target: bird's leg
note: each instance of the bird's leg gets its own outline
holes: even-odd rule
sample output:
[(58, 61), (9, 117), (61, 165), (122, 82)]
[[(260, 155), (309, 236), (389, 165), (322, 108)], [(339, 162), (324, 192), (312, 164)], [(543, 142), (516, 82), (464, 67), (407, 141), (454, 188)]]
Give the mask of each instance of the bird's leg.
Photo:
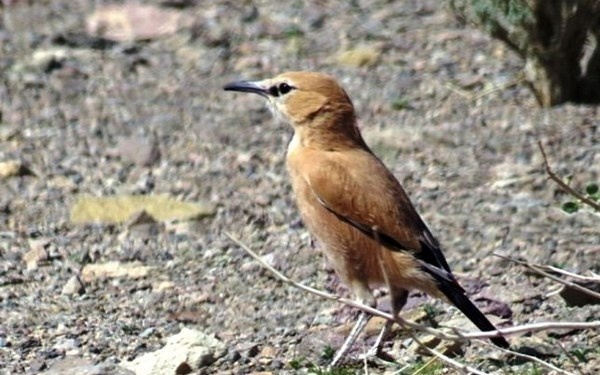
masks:
[(393, 322), (388, 320), (382, 328), (374, 344), (369, 350), (366, 354), (365, 357), (379, 356), (381, 353), (381, 348), (384, 337), (385, 337), (393, 324)]
[[(390, 294), (392, 309), (393, 316), (395, 317), (399, 316), (400, 311), (406, 303), (408, 295), (408, 291), (402, 289), (394, 288), (390, 288)], [(381, 349), (383, 340), (395, 322), (388, 320), (382, 328), (374, 344), (365, 356), (379, 356), (381, 353)]]
[[(329, 366), (329, 368), (335, 367), (345, 356), (351, 348), (357, 338), (363, 330), (371, 317), (369, 314), (361, 310), (357, 320), (346, 339), (340, 348), (336, 353), (332, 361)], [(349, 283), (358, 301), (362, 304), (372, 307), (376, 307), (376, 301), (371, 291), (366, 283), (357, 280), (355, 283)]]
[(358, 318), (352, 329), (343, 344), (340, 348), (336, 353), (332, 361), (329, 366), (331, 368), (335, 367), (345, 356), (351, 348), (354, 343), (370, 319), (370, 315), (363, 311), (360, 311)]

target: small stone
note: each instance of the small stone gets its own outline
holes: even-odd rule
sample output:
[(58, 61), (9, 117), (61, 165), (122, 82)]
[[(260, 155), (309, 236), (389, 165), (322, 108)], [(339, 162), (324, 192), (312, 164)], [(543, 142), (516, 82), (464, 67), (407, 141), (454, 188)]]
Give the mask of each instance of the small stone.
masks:
[(405, 319), (418, 323), (421, 323), (426, 321), (430, 318), (429, 317), (428, 313), (423, 309), (419, 308), (418, 309), (414, 308), (414, 309), (403, 312), (402, 314)]
[(69, 192), (75, 192), (78, 188), (78, 184), (71, 178), (64, 176), (59, 176), (54, 177), (48, 181), (48, 187), (56, 188), (62, 190)]
[(137, 213), (133, 215), (127, 223), (126, 225), (129, 229), (130, 228), (137, 225), (148, 224), (153, 224), (157, 222), (153, 217), (144, 210), (142, 210)]
[(81, 277), (84, 282), (88, 283), (97, 279), (110, 278), (121, 278), (138, 279), (147, 276), (152, 269), (152, 267), (146, 266), (139, 262), (124, 263), (113, 261), (110, 262), (93, 264), (88, 264), (84, 266), (81, 272)]
[[(6, 142), (18, 139), (18, 138), (22, 137), (22, 131), (16, 128), (5, 127), (1, 127), (3, 128), (0, 128), (0, 142)], [(2, 112), (0, 112), (0, 118), (2, 118)], [(8, 121), (4, 124), (12, 122)]]
[(132, 216), (130, 220), (126, 223), (127, 231), (123, 233), (125, 237), (132, 236), (138, 238), (148, 238), (157, 236), (163, 228), (162, 224), (156, 220), (149, 214), (144, 210), (142, 210)]
[(260, 356), (266, 358), (272, 358), (276, 357), (277, 351), (275, 347), (269, 346), (264, 346), (260, 352)]
[(146, 338), (151, 336), (156, 332), (156, 328), (154, 327), (149, 327), (139, 334), (139, 337), (142, 338)]
[(375, 316), (370, 319), (365, 327), (364, 332), (365, 336), (368, 337), (374, 336), (379, 334), (387, 322), (387, 319), (381, 317)]
[(167, 280), (163, 281), (161, 281), (156, 284), (152, 286), (153, 291), (160, 292), (170, 289), (174, 288), (175, 287), (175, 283), (171, 281)]
[(440, 344), (442, 340), (436, 336), (430, 335), (423, 335), (425, 336), (418, 337), (420, 344), (415, 341), (411, 345), (408, 350), (411, 353), (418, 355), (425, 355), (429, 356), (431, 355), (426, 348), (434, 349)]
[(450, 357), (462, 355), (464, 354), (464, 342), (458, 341), (444, 341), (440, 347), (437, 350), (443, 354)]
[(197, 366), (197, 368), (200, 368), (208, 366), (215, 362), (216, 359), (213, 352), (207, 351), (209, 352), (205, 352), (201, 353), (196, 357), (194, 362)]
[(41, 49), (37, 50), (32, 53), (31, 57), (27, 63), (37, 68), (42, 71), (47, 71), (53, 66), (61, 66), (64, 61), (69, 57), (68, 49), (60, 47), (56, 48)]
[(0, 178), (6, 178), (23, 176), (28, 175), (33, 175), (32, 171), (22, 162), (17, 160), (10, 160), (8, 161), (0, 162)]
[[(264, 62), (262, 57), (254, 55), (248, 56), (241, 56), (236, 62), (234, 68), (237, 71), (241, 71), (253, 69), (260, 69)], [(243, 154), (241, 155), (245, 156), (248, 154)], [(244, 160), (240, 159), (242, 162)]]
[(79, 295), (85, 293), (85, 288), (82, 282), (78, 276), (77, 275), (73, 275), (62, 288), (61, 294), (66, 295)]
[(198, 311), (194, 309), (189, 310), (185, 310), (169, 314), (169, 319), (177, 321), (182, 323), (193, 324), (202, 324), (206, 319), (205, 313), (201, 311)]
[(477, 88), (483, 84), (483, 79), (480, 75), (469, 73), (464, 73), (454, 76), (455, 83), (463, 89), (467, 90), (471, 90)]
[(229, 363), (234, 363), (236, 362), (242, 357), (239, 351), (233, 349), (228, 352), (226, 359)]
[(269, 357), (262, 357), (258, 359), (258, 363), (259, 363), (264, 366), (269, 366), (272, 362), (273, 359)]
[(166, 231), (175, 235), (180, 236), (190, 236), (191, 234), (198, 233), (203, 227), (202, 222), (197, 220), (187, 220), (185, 221), (171, 221), (164, 223), (165, 232)]
[(47, 365), (45, 361), (41, 359), (36, 359), (38, 360), (34, 360), (30, 365), (30, 372), (33, 373), (38, 373), (41, 371), (46, 370), (48, 366)]
[(148, 138), (138, 137), (130, 137), (126, 138), (121, 138), (118, 143), (117, 147), (117, 151), (120, 157), (123, 161), (132, 163), (141, 166), (150, 166), (156, 163), (160, 158), (160, 153), (156, 141)]
[(254, 199), (254, 203), (255, 203), (260, 206), (264, 206), (263, 207), (267, 206), (271, 203), (271, 199), (268, 195), (264, 194), (258, 194)]
[(154, 39), (160, 37), (173, 34), (182, 28), (190, 25), (193, 20), (189, 14), (177, 10), (160, 8), (154, 5), (147, 5), (130, 3), (122, 5), (106, 5), (98, 7), (88, 18), (86, 22), (86, 26), (88, 34), (114, 41), (123, 42)]
[(57, 342), (53, 347), (56, 351), (60, 353), (64, 353), (67, 355), (75, 355), (79, 354), (80, 350), (81, 344), (79, 340), (75, 338), (66, 338)]
[(353, 49), (348, 50), (340, 53), (336, 56), (336, 60), (340, 65), (352, 67), (367, 67), (376, 65), (379, 61), (381, 54), (381, 49), (377, 47), (373, 46), (360, 46)]
[(29, 242), (30, 250), (24, 254), (23, 259), (26, 264), (27, 270), (33, 270), (37, 269), (42, 262), (46, 262), (49, 258), (49, 254), (47, 248), (51, 242), (49, 240), (44, 238), (45, 239), (31, 239), (27, 242)]
[(282, 369), (284, 366), (284, 362), (279, 359), (273, 359), (273, 361), (271, 363), (271, 368), (278, 369)]
[(239, 164), (244, 164), (248, 163), (252, 160), (256, 158), (256, 155), (252, 153), (245, 152), (241, 152), (237, 154), (236, 161)]
[(239, 348), (238, 349), (243, 357), (249, 358), (253, 358), (254, 357), (260, 352), (257, 344), (248, 344), (244, 345)]
[(0, 214), (6, 214), (6, 215), (10, 214), (12, 210), (11, 207), (11, 202), (9, 199), (5, 198), (0, 198)]
[(189, 364), (188, 364), (185, 362), (183, 362), (176, 368), (175, 373), (177, 375), (185, 375), (189, 374), (193, 371)]

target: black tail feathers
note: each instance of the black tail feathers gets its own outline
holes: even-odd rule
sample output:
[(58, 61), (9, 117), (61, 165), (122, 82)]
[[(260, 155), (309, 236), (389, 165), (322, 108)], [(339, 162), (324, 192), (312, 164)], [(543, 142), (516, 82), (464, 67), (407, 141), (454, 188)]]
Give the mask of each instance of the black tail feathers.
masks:
[[(482, 331), (495, 331), (497, 329), (486, 317), (472, 302), (460, 288), (456, 285), (444, 284), (439, 286), (440, 291), (447, 297), (449, 301), (453, 304), (470, 320)], [(496, 345), (503, 348), (509, 348), (509, 343), (504, 337), (494, 337), (489, 339)]]

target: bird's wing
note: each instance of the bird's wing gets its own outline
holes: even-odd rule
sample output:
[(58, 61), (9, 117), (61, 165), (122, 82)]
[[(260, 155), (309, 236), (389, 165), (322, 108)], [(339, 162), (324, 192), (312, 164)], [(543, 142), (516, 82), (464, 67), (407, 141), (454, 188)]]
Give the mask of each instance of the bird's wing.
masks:
[(330, 152), (325, 156), (319, 154), (319, 160), (305, 169), (305, 177), (317, 201), (341, 220), (351, 225), (366, 235), (378, 241), (387, 248), (393, 251), (408, 251), (423, 264), (423, 268), (437, 279), (454, 280), (447, 262), (441, 251), (440, 246), (414, 208), (408, 196), (390, 171), (374, 156), (366, 151), (361, 151), (354, 154)]

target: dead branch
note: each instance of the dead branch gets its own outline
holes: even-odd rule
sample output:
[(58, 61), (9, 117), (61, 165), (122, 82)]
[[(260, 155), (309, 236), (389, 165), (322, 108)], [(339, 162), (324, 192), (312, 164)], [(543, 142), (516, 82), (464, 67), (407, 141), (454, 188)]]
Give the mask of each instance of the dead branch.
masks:
[(483, 375), (488, 375), (488, 373), (483, 372), (472, 367), (454, 360), (436, 350), (425, 345), (418, 339), (412, 330), (408, 330), (410, 336), (419, 346), (423, 348), (432, 355), (436, 357), (446, 363), (459, 370), (463, 373)]
[(463, 336), (458, 336), (448, 335), (442, 332), (412, 322), (406, 321), (399, 317), (396, 319), (391, 315), (355, 301), (335, 296), (330, 294), (304, 285), (296, 282), (281, 273), (267, 263), (257, 254), (245, 244), (236, 238), (230, 232), (224, 232), (228, 237), (245, 251), (264, 267), (270, 271), (278, 278), (282, 281), (295, 287), (326, 299), (336, 301), (362, 310), (373, 315), (382, 317), (386, 319), (394, 321), (403, 327), (408, 328), (409, 335), (421, 346), (425, 348), (429, 353), (450, 365), (466, 373), (482, 375), (488, 375), (488, 374), (454, 360), (422, 344), (414, 335), (412, 329), (424, 331), (436, 335), (441, 335), (440, 338), (444, 338), (450, 340), (455, 340), (464, 341)]
[(497, 85), (491, 85), (493, 86), (482, 90), (477, 93), (467, 90), (463, 89), (457, 85), (449, 82), (444, 83), (442, 86), (447, 89), (457, 94), (462, 97), (468, 101), (474, 101), (482, 98), (488, 95), (497, 91), (502, 91), (512, 87), (518, 85), (526, 80), (525, 75), (519, 75), (516, 79)]
[(576, 198), (585, 204), (591, 207), (596, 210), (600, 211), (600, 205), (591, 199), (582, 195), (582, 194), (576, 191), (558, 177), (552, 170), (550, 166), (544, 149), (541, 141), (538, 141), (538, 145), (542, 154), (544, 160), (544, 164), (545, 170), (548, 175), (563, 191), (572, 196)]
[[(493, 254), (499, 257), (505, 259), (523, 266), (543, 276), (551, 279), (559, 283), (586, 294), (598, 299), (600, 299), (600, 293), (596, 292), (592, 290), (582, 286), (553, 275), (545, 271), (538, 265), (537, 265), (511, 257), (499, 254)], [(555, 269), (554, 267), (551, 269)]]
[(589, 272), (593, 276), (584, 276), (577, 274), (555, 267), (547, 265), (541, 265), (537, 264), (536, 267), (549, 271), (561, 274), (561, 275), (569, 277), (577, 280), (583, 282), (596, 282), (600, 283), (600, 275)]
[(257, 254), (246, 245), (228, 232), (224, 232), (228, 237), (257, 261), (262, 266), (271, 272), (279, 279), (283, 282), (310, 293), (326, 299), (342, 303), (356, 308), (375, 316), (394, 321), (402, 327), (422, 331), (430, 334), (442, 339), (447, 340), (462, 341), (476, 339), (488, 339), (492, 337), (506, 336), (550, 330), (554, 330), (573, 329), (577, 330), (592, 329), (600, 329), (600, 321), (586, 322), (542, 322), (522, 325), (499, 329), (495, 331), (481, 332), (458, 333), (454, 335), (409, 321), (399, 317), (395, 319), (391, 314), (376, 309), (349, 299), (333, 295), (323, 291), (313, 288), (307, 286), (292, 280), (268, 264)]
[(585, 375), (582, 369), (580, 364), (568, 350), (566, 350), (560, 342), (557, 342), (558, 347), (560, 348), (562, 352), (575, 367), (576, 368), (579, 375)]
[(553, 365), (534, 356), (522, 353), (517, 352), (510, 349), (499, 348), (492, 344), (484, 341), (479, 341), (483, 344), (487, 345), (492, 346), (499, 349), (504, 352), (521, 358), (524, 358), (537, 363), (543, 366), (560, 374), (567, 375), (575, 375), (575, 374), (559, 368)]

